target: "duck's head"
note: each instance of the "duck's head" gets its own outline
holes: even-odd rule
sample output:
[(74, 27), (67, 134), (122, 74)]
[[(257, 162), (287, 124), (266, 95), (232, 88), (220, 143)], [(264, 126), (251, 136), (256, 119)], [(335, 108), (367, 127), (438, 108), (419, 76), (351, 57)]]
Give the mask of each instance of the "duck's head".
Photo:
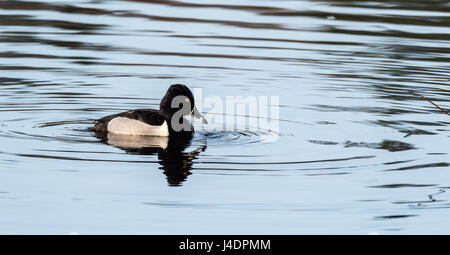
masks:
[(165, 95), (161, 101), (160, 106), (160, 110), (164, 116), (168, 118), (172, 118), (175, 114), (179, 114), (180, 117), (190, 115), (206, 124), (208, 123), (200, 114), (195, 106), (195, 101), (192, 93), (188, 87), (182, 84), (175, 84), (170, 86)]

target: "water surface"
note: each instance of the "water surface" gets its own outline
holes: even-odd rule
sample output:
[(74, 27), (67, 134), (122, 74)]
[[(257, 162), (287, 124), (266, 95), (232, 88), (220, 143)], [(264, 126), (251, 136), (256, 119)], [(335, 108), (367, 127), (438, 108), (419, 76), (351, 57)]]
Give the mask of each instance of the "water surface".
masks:
[[(305, 1), (138, 1), (0, 1), (0, 233), (105, 234), (335, 234), (449, 234), (450, 192), (450, 117), (425, 100), (421, 95), (448, 111), (450, 107), (450, 6), (447, 1)], [(203, 89), (203, 96), (280, 96), (279, 132), (274, 134), (266, 130), (221, 132), (198, 124), (196, 136), (180, 152), (164, 154), (157, 150), (127, 148), (119, 138), (109, 144), (87, 131), (93, 120), (114, 113), (136, 108), (157, 108), (169, 84), (180, 83)], [(169, 141), (147, 141), (147, 144), (165, 144)]]

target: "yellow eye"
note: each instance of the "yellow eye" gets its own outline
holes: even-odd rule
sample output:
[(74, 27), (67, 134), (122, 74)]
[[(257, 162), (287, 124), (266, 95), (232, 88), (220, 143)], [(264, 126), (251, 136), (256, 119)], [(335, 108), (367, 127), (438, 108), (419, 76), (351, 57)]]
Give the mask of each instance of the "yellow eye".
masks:
[(186, 97), (185, 100), (188, 104), (190, 102), (189, 98)]

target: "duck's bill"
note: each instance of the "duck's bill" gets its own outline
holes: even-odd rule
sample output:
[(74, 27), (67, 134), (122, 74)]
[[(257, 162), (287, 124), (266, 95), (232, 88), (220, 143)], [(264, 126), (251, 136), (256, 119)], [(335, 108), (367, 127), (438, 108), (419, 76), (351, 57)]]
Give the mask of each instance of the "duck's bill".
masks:
[(206, 124), (208, 124), (207, 120), (199, 113), (196, 107), (195, 106), (192, 112), (191, 111), (191, 116), (197, 119), (203, 123)]

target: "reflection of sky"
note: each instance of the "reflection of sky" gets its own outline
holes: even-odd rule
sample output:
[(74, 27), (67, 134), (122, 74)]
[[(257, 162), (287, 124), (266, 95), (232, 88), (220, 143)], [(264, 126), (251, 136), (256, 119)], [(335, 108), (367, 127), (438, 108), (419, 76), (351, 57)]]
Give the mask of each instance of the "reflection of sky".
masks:
[[(124, 1), (91, 3), (84, 1), (74, 6), (121, 12), (107, 15), (92, 15), (43, 10), (0, 10), (0, 15), (30, 15), (14, 19), (24, 24), (11, 26), (0, 18), (0, 46), (3, 50), (0, 67), (1, 98), (0, 117), (0, 216), (3, 233), (165, 233), (370, 233), (447, 233), (443, 218), (447, 213), (447, 192), (435, 195), (436, 202), (430, 203), (428, 195), (448, 186), (448, 117), (411, 92), (423, 94), (445, 109), (450, 109), (448, 98), (448, 44), (444, 39), (450, 29), (438, 24), (447, 14), (429, 9), (417, 10), (407, 4), (385, 8), (365, 6), (336, 6), (338, 1), (327, 3), (279, 1), (226, 1), (222, 5), (249, 5), (282, 8), (292, 11), (304, 11), (303, 15), (291, 16), (263, 15), (266, 10), (180, 7)], [(207, 142), (208, 148), (193, 159), (192, 167), (181, 187), (169, 187), (157, 156), (129, 154), (118, 148), (101, 143), (89, 132), (84, 131), (95, 118), (134, 108), (157, 108), (168, 86), (174, 83), (182, 83), (203, 89), (203, 98), (210, 96), (265, 96), (276, 95), (280, 97), (280, 137), (274, 142), (261, 130), (252, 133), (214, 131), (214, 125), (204, 126), (196, 122), (197, 132), (189, 149), (195, 149)], [(194, 22), (156, 20), (155, 16), (198, 19)], [(279, 29), (248, 28), (252, 23), (262, 26), (269, 24), (276, 25)], [(87, 24), (85, 30), (71, 27), (70, 23)], [(416, 215), (404, 218), (386, 217), (393, 215)], [(383, 22), (370, 21), (388, 14)], [(153, 16), (127, 17), (125, 13)], [(389, 23), (395, 17), (406, 23)], [(423, 21), (433, 16), (429, 25)], [(359, 21), (349, 14), (361, 16)], [(34, 25), (25, 19), (35, 19)], [(336, 19), (325, 19), (332, 14)]]

